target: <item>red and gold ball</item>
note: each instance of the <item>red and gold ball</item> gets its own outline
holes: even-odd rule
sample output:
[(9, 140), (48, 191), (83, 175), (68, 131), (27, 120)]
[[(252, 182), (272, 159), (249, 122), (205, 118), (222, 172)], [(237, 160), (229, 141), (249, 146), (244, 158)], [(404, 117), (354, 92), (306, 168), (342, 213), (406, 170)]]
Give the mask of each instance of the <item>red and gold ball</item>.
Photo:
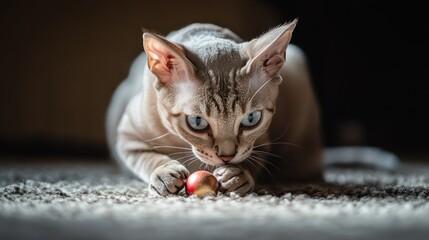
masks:
[(200, 171), (196, 171), (189, 176), (186, 181), (186, 191), (188, 195), (195, 195), (201, 198), (207, 196), (216, 196), (218, 192), (219, 184), (216, 178), (213, 174), (208, 171), (202, 170), (198, 170)]

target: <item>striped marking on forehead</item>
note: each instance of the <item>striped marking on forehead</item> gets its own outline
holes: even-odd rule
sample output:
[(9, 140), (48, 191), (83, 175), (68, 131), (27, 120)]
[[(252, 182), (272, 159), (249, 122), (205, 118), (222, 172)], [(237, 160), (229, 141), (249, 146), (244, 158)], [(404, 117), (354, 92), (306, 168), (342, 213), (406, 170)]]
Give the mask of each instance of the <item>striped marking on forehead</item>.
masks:
[(236, 69), (232, 68), (229, 72), (225, 73), (216, 73), (210, 69), (208, 72), (208, 78), (209, 83), (207, 84), (206, 93), (206, 106), (212, 109), (207, 109), (207, 112), (211, 113), (214, 111), (228, 115), (231, 113), (235, 112), (237, 106), (244, 104), (240, 101), (243, 97), (239, 95), (242, 94), (239, 88), (238, 82), (240, 79), (240, 69)]

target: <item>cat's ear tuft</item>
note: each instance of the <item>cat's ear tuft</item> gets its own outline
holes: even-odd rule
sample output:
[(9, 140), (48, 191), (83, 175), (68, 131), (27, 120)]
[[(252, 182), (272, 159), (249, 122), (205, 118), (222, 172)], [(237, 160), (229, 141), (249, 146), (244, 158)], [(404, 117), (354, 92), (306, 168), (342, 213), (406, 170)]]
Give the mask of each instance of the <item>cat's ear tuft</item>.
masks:
[(292, 33), (297, 23), (297, 18), (291, 22), (285, 24), (275, 28), (262, 35), (262, 36), (251, 41), (247, 45), (247, 51), (250, 57), (250, 59), (246, 67), (248, 72), (256, 69), (260, 69), (270, 77), (274, 77), (278, 75), (280, 70), (283, 66), (285, 61), (286, 55), (286, 50), (292, 37)]
[(189, 78), (189, 74), (192, 74), (194, 70), (193, 64), (186, 58), (185, 51), (183, 47), (168, 40), (158, 35), (145, 32), (143, 35), (143, 46), (145, 51), (147, 55), (147, 63), (149, 68), (157, 77), (160, 82), (164, 84), (169, 85), (176, 81), (180, 81), (180, 80), (185, 78)]

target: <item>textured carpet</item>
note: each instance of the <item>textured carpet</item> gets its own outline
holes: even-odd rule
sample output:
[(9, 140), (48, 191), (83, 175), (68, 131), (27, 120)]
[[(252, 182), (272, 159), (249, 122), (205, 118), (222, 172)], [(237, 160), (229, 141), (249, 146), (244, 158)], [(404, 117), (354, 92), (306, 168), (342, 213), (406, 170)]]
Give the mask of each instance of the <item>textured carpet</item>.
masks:
[(329, 184), (319, 185), (285, 186), (283, 193), (277, 196), (264, 191), (241, 198), (237, 196), (220, 196), (201, 199), (183, 196), (164, 198), (149, 197), (143, 183), (129, 176), (121, 174), (115, 166), (109, 163), (76, 161), (74, 163), (53, 161), (46, 162), (28, 161), (18, 164), (0, 158), (0, 239), (194, 239), (429, 239), (429, 166), (420, 164), (402, 164), (397, 171), (392, 172), (370, 169), (327, 168), (325, 178)]

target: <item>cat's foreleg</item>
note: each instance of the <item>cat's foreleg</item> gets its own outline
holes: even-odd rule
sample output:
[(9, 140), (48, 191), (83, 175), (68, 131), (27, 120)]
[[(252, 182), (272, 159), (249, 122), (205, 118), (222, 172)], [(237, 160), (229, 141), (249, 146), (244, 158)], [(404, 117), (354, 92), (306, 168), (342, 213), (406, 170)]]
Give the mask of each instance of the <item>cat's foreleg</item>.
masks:
[(189, 171), (181, 164), (177, 160), (172, 160), (158, 167), (154, 170), (150, 176), (148, 189), (149, 189), (150, 194), (154, 195), (158, 195), (165, 196), (177, 194), (183, 188), (185, 184), (185, 180), (189, 177)]
[(122, 155), (122, 158), (128, 168), (138, 177), (147, 183), (148, 183), (148, 189), (150, 194), (153, 195), (165, 196), (177, 194), (180, 190), (182, 190), (185, 184), (185, 180), (189, 175), (189, 171), (182, 164), (175, 160), (173, 160), (166, 155), (150, 151), (141, 151), (143, 152), (131, 153), (126, 153)]
[(134, 174), (148, 184), (149, 192), (154, 195), (166, 196), (176, 194), (185, 186), (185, 180), (189, 175), (189, 171), (182, 164), (166, 155), (153, 150), (151, 146), (141, 140), (143, 138), (138, 134), (139, 130), (135, 128), (136, 125), (129, 116), (125, 113), (118, 128), (118, 137), (116, 145), (116, 151), (120, 161)]

